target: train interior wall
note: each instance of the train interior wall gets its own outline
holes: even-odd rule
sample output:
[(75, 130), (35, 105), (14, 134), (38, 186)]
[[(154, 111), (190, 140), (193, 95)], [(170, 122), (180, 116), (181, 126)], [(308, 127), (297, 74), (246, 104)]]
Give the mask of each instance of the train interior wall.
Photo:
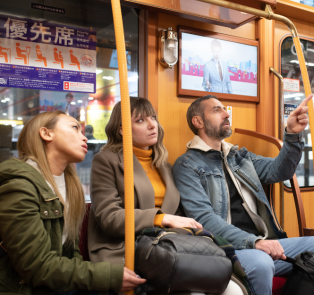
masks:
[[(284, 217), (284, 227), (287, 232), (289, 237), (295, 237), (299, 236), (298, 226), (296, 212), (292, 193), (285, 192), (284, 201), (285, 208)], [(302, 191), (302, 198), (305, 212), (306, 224), (308, 228), (314, 228), (314, 217), (313, 215), (314, 201), (313, 197), (314, 195), (313, 191)], [(275, 45), (274, 50), (274, 63), (275, 69), (279, 71), (279, 44), (284, 35), (286, 35), (290, 33), (288, 28), (284, 24), (276, 21), (274, 25), (275, 29), (274, 40)], [(298, 31), (300, 37), (305, 37), (314, 39), (313, 24), (296, 19), (290, 18), (295, 25)], [(275, 85), (275, 104), (274, 106), (275, 110), (276, 136), (278, 136), (278, 124), (279, 118), (278, 119), (279, 110), (278, 112), (279, 86), (277, 82)], [(277, 187), (276, 195), (279, 195), (279, 188)]]
[[(278, 82), (269, 71), (269, 67), (273, 67), (279, 72), (279, 42), (283, 35), (289, 33), (288, 28), (283, 24), (262, 19), (251, 22), (236, 29), (232, 29), (210, 24), (194, 21), (161, 13), (149, 12), (147, 16), (148, 27), (146, 44), (148, 52), (145, 63), (147, 73), (146, 94), (158, 112), (159, 119), (165, 131), (164, 143), (169, 153), (169, 161), (172, 165), (178, 157), (185, 152), (187, 142), (193, 138), (193, 134), (190, 130), (186, 121), (186, 111), (195, 97), (178, 97), (177, 93), (178, 73), (178, 64), (171, 69), (164, 68), (158, 61), (158, 30), (165, 29), (171, 27), (176, 31), (179, 25), (256, 40), (260, 41), (260, 104), (227, 100), (222, 101), (225, 106), (232, 106), (232, 129), (239, 128), (251, 130), (278, 137)], [(299, 236), (296, 212), (292, 193), (284, 192), (284, 229), (290, 238)], [(307, 227), (314, 227), (314, 216), (310, 214), (314, 204), (312, 192), (302, 192), (302, 196), (306, 213)], [(314, 33), (311, 29), (311, 24), (297, 20), (293, 20), (301, 36), (313, 37)], [(276, 185), (275, 206), (278, 219), (280, 220), (280, 208), (279, 185)], [(225, 140), (241, 146), (241, 138), (233, 132), (232, 136)], [(253, 141), (251, 148), (257, 147)]]

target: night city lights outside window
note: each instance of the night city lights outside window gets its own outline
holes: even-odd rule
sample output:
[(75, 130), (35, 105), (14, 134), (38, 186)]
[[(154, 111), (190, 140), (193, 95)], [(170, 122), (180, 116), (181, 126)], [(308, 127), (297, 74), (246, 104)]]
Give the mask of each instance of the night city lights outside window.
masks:
[[(106, 2), (94, 0), (54, 2), (56, 7), (47, 6), (42, 4), (35, 4), (27, 0), (10, 1), (0, 1), (0, 159), (0, 163), (12, 156), (18, 157), (18, 153), (16, 148), (18, 137), (25, 123), (37, 114), (44, 111), (62, 110), (79, 121), (88, 140), (88, 152), (84, 161), (75, 165), (83, 186), (86, 200), (90, 200), (90, 170), (92, 158), (107, 141), (105, 129), (114, 106), (120, 99), (120, 89), (116, 47), (111, 4)], [(122, 11), (125, 34), (128, 74), (130, 96), (138, 96), (138, 50), (139, 42), (138, 37), (139, 11), (133, 8), (122, 6)]]

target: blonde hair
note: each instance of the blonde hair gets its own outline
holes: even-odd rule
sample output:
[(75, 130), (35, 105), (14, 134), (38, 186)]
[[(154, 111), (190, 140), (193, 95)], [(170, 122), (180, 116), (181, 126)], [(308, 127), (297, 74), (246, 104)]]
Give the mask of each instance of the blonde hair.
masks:
[[(136, 117), (139, 115), (144, 116), (156, 116), (156, 120), (158, 125), (158, 136), (157, 143), (152, 146), (153, 151), (152, 156), (152, 165), (154, 165), (158, 168), (162, 165), (167, 164), (168, 153), (163, 143), (164, 131), (158, 120), (156, 112), (153, 107), (151, 103), (147, 99), (138, 97), (130, 97), (131, 115), (132, 117), (133, 112)], [(121, 101), (114, 106), (111, 116), (107, 125), (105, 129), (108, 139), (107, 143), (101, 150), (109, 149), (113, 152), (119, 152), (122, 148), (122, 136), (119, 131), (122, 126)]]
[(51, 185), (55, 193), (64, 207), (64, 218), (68, 233), (67, 242), (70, 245), (74, 247), (76, 238), (78, 236), (85, 212), (85, 201), (82, 186), (73, 164), (69, 164), (64, 171), (66, 187), (67, 205), (66, 207), (65, 201), (59, 191), (56, 184), (48, 162), (46, 153), (45, 142), (40, 135), (40, 128), (44, 127), (48, 129), (53, 129), (58, 121), (60, 115), (65, 115), (65, 113), (61, 111), (54, 111), (52, 112), (45, 112), (37, 115), (28, 122), (26, 123), (19, 136), (17, 147), (20, 160), (25, 162), (30, 159), (36, 162), (44, 179)]

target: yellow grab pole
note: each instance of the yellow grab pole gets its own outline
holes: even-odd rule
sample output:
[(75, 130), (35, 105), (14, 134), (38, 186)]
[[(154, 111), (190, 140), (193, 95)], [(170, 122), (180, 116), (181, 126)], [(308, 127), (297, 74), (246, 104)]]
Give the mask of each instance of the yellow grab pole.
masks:
[[(304, 87), (305, 95), (306, 97), (312, 93), (305, 61), (300, 42), (296, 28), (292, 22), (287, 18), (281, 15), (274, 14), (270, 6), (267, 3), (265, 11), (253, 8), (223, 0), (197, 0), (199, 1), (223, 7), (256, 15), (267, 19), (271, 19), (282, 22), (288, 26), (292, 35), (298, 58)], [(307, 103), (308, 109), (309, 120), (311, 136), (312, 146), (312, 151), (314, 148), (314, 108), (313, 99)], [(313, 162), (313, 168), (314, 166), (314, 160)]]
[[(134, 216), (134, 188), (133, 165), (132, 131), (131, 124), (131, 115), (129, 94), (127, 65), (124, 34), (120, 0), (111, 0), (115, 33), (117, 51), (120, 85), (122, 117), (123, 141), (124, 169), (125, 203), (125, 267), (131, 270), (134, 270), (134, 249), (135, 239)], [(134, 291), (130, 291), (126, 294), (132, 295)]]
[[(295, 46), (298, 58), (302, 76), (304, 89), (306, 97), (312, 93), (308, 74), (304, 57), (301, 47), (301, 44), (298, 36), (296, 30), (295, 33), (295, 37), (292, 31), (293, 39), (293, 41)], [(310, 129), (311, 133), (312, 149), (313, 151), (314, 145), (314, 116), (313, 103), (313, 99), (308, 102), (307, 107), (308, 105), (308, 110)], [(313, 164), (314, 166), (314, 161)]]

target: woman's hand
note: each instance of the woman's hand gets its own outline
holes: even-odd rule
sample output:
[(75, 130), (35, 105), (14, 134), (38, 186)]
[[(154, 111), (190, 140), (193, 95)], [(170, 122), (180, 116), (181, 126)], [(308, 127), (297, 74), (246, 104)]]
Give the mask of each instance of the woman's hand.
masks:
[(194, 228), (198, 228), (202, 229), (203, 228), (201, 224), (195, 221), (194, 219), (190, 218), (166, 214), (164, 217), (161, 225), (165, 227), (176, 228), (181, 228), (185, 227)]
[(123, 293), (127, 291), (131, 290), (135, 288), (140, 284), (142, 284), (146, 282), (146, 279), (142, 279), (138, 277), (137, 276), (134, 272), (125, 267), (124, 266), (123, 283), (120, 292)]

